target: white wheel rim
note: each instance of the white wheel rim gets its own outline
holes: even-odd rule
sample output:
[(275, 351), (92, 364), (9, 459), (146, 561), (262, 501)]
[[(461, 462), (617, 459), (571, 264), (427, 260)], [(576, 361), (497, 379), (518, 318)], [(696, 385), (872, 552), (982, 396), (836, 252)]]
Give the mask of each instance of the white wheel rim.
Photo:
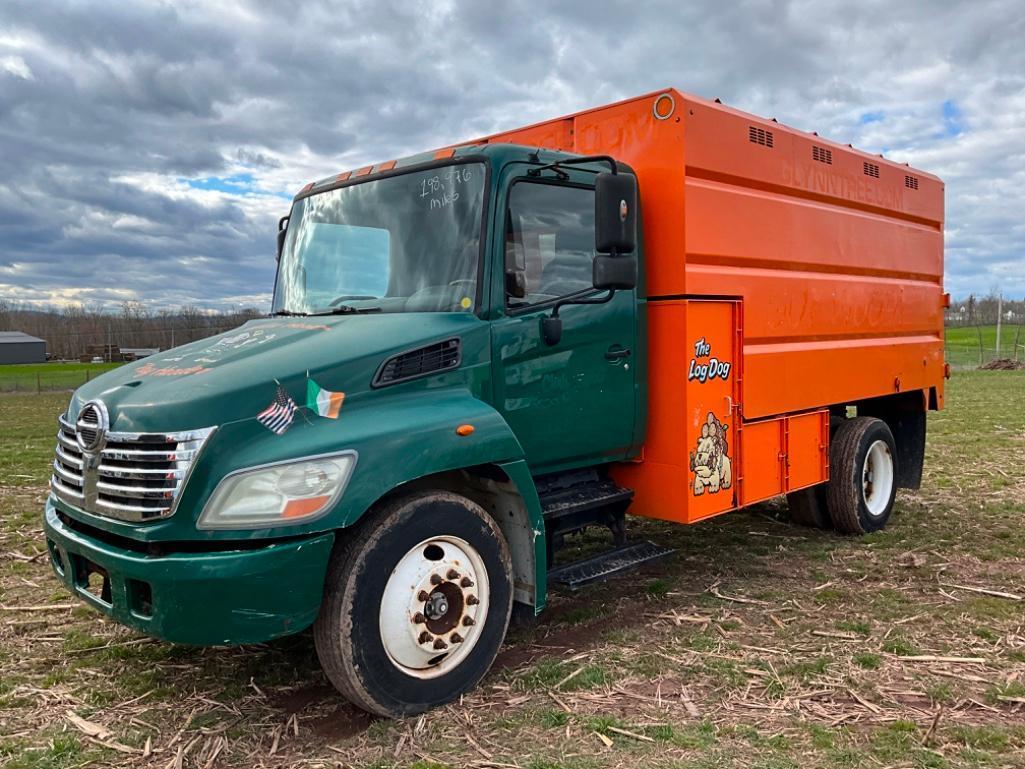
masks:
[[(426, 540), (409, 550), (394, 568), (385, 587), (379, 614), (379, 627), (384, 648), (391, 662), (406, 674), (423, 679), (440, 676), (457, 667), (475, 647), (486, 621), (489, 605), (489, 582), (486, 568), (480, 555), (468, 542), (453, 536), (440, 536)], [(437, 610), (441, 607), (447, 609), (443, 614)]]
[(893, 488), (894, 476), (893, 459), (888, 445), (883, 440), (878, 440), (871, 444), (865, 457), (863, 472), (863, 494), (865, 503), (870, 515), (877, 517), (883, 514), (888, 506)]

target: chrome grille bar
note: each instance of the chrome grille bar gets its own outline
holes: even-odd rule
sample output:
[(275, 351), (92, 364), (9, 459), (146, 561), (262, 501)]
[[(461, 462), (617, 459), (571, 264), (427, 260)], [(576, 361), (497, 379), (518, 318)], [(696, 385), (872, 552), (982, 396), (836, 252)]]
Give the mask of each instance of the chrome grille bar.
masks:
[(53, 495), (65, 503), (89, 513), (134, 522), (157, 520), (170, 516), (195, 460), (214, 428), (173, 433), (147, 433), (107, 432), (106, 445), (97, 455), (84, 454), (78, 442), (75, 424), (60, 416), (51, 487)]

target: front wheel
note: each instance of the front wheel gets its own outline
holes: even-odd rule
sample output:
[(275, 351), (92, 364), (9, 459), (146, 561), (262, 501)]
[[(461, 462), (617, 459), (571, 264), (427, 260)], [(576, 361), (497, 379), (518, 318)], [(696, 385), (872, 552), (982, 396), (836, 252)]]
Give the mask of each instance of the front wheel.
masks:
[(326, 675), (345, 697), (361, 708), (385, 716), (411, 715), (450, 701), (474, 687), (489, 669), (506, 634), (512, 603), (512, 567), (507, 543), (494, 520), (476, 502), (446, 491), (429, 491), (392, 500), (373, 513), (350, 538), (336, 547), (327, 575), (324, 598), (315, 629), (316, 650)]

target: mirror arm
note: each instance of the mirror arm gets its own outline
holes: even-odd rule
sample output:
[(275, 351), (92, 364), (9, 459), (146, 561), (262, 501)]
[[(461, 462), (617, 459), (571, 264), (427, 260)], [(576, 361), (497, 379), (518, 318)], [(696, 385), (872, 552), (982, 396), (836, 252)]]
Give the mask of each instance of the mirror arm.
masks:
[(566, 305), (589, 304), (587, 305), (604, 304), (611, 301), (617, 289), (607, 289), (607, 293), (603, 296), (594, 298), (582, 298), (578, 299), (568, 298), (557, 301), (553, 307), (551, 317), (555, 318), (559, 317), (559, 311), (562, 306)]

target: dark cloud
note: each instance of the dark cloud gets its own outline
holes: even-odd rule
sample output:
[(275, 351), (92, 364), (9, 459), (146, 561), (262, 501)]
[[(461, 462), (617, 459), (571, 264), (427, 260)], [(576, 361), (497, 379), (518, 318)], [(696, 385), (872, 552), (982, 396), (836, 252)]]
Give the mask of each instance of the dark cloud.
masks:
[(273, 234), (290, 194), (311, 178), (673, 85), (937, 172), (948, 183), (948, 287), (956, 294), (993, 289), (1025, 295), (1025, 72), (1025, 17), (1017, 0), (975, 2), (694, 2), (418, 3), (398, 2), (290, 3), (253, 0), (230, 6), (203, 3), (0, 2), (0, 298), (33, 302), (144, 300), (158, 305), (266, 302), (273, 279)]

